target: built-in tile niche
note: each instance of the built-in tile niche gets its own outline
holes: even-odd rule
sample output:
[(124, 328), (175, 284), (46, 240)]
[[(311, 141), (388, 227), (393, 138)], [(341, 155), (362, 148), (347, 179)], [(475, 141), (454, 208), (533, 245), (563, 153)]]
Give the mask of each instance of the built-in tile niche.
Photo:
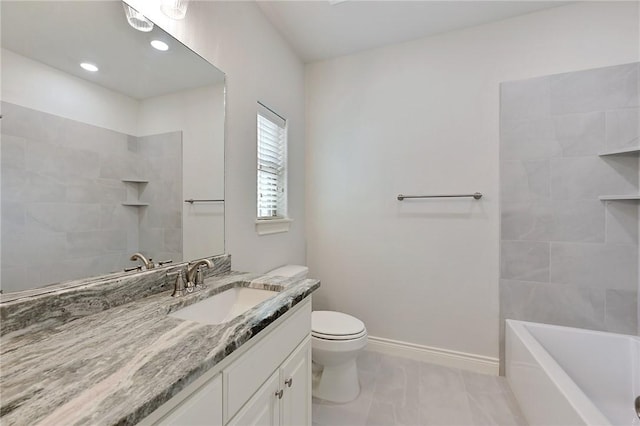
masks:
[(639, 140), (640, 112), (639, 93), (640, 65), (634, 63), (504, 83), (501, 87), (500, 162), (501, 247), (500, 262), (500, 323), (502, 332), (506, 318), (633, 334), (638, 333), (638, 272)]
[(1, 267), (3, 291), (8, 292), (50, 283), (120, 271), (131, 264), (129, 258), (132, 253), (140, 251), (159, 261), (169, 259), (178, 262), (182, 260), (182, 134), (178, 132), (138, 137), (105, 129), (5, 102), (3, 102), (1, 157), (1, 206), (2, 252)]

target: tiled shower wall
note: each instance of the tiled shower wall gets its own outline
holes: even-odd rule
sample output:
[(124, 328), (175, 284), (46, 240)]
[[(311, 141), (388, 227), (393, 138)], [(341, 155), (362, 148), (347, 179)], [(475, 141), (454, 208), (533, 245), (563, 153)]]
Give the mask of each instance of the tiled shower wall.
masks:
[(140, 200), (150, 205), (139, 210), (139, 248), (143, 253), (151, 255), (155, 261), (171, 260), (175, 262), (182, 261), (182, 136), (181, 132), (173, 132), (164, 134), (147, 136), (138, 138), (138, 154), (140, 159), (144, 159), (145, 167), (144, 177), (150, 182), (140, 186)]
[(640, 174), (638, 154), (599, 156), (602, 152), (639, 146), (639, 66), (635, 63), (505, 83), (501, 87), (501, 134), (500, 157), (501, 210), (500, 321), (502, 331), (507, 318), (633, 334), (638, 332), (638, 201), (599, 201), (599, 195), (638, 194)]
[[(157, 259), (166, 257), (181, 260), (181, 224), (182, 199), (181, 146), (181, 132), (140, 138), (3, 102), (1, 146), (2, 246), (1, 270), (3, 291), (7, 292), (40, 286), (45, 284), (117, 271), (131, 265), (129, 258), (133, 252), (140, 251)], [(132, 195), (132, 191), (122, 179), (134, 177), (146, 178), (149, 184), (138, 184), (140, 201), (149, 202), (149, 207), (122, 206)], [(164, 234), (162, 239), (149, 237), (160, 233)], [(171, 139), (176, 146), (168, 147)]]

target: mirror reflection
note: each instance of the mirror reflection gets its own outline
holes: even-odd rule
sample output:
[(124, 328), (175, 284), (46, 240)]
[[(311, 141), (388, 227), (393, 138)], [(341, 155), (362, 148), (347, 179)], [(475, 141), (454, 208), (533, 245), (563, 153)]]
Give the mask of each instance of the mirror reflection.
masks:
[[(224, 253), (224, 74), (152, 23), (150, 31), (138, 31), (127, 23), (126, 4), (112, 1), (73, 2), (57, 1), (1, 1), (2, 74), (1, 101), (2, 112), (0, 153), (1, 163), (0, 285), (4, 293), (34, 288), (49, 284), (131, 269), (135, 272), (169, 260), (175, 262)], [(216, 201), (185, 203), (185, 199)]]

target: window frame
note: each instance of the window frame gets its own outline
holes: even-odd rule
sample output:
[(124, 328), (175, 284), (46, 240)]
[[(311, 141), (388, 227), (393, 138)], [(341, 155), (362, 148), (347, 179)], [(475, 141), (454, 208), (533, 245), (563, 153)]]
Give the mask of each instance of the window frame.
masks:
[[(256, 231), (261, 235), (288, 231), (292, 221), (288, 215), (288, 120), (262, 103), (258, 101), (256, 119)], [(262, 186), (269, 176), (275, 175), (276, 192), (282, 190), (282, 194), (275, 193), (275, 214), (268, 216), (260, 215), (266, 209), (260, 201), (263, 193)], [(273, 139), (262, 139), (261, 136), (265, 130), (269, 131), (269, 127), (278, 132)], [(272, 151), (275, 155), (268, 159), (260, 155), (266, 151)], [(283, 138), (279, 142), (277, 138)], [(271, 172), (267, 169), (276, 170)]]

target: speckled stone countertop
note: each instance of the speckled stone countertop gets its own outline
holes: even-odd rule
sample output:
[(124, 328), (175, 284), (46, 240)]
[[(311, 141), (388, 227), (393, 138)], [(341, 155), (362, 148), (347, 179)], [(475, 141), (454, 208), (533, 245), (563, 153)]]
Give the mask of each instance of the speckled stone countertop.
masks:
[[(59, 425), (100, 424), (105, 425), (137, 423), (185, 387), (313, 292), (320, 286), (319, 281), (308, 279), (300, 281), (278, 277), (234, 273), (206, 279), (206, 289), (178, 298), (170, 298), (170, 290), (155, 294), (63, 323), (54, 323), (47, 327), (32, 325), (5, 333), (0, 340), (0, 423), (5, 426), (42, 424)], [(169, 317), (170, 313), (232, 287), (239, 286), (281, 291), (276, 295), (232, 321), (221, 325), (208, 325)]]

